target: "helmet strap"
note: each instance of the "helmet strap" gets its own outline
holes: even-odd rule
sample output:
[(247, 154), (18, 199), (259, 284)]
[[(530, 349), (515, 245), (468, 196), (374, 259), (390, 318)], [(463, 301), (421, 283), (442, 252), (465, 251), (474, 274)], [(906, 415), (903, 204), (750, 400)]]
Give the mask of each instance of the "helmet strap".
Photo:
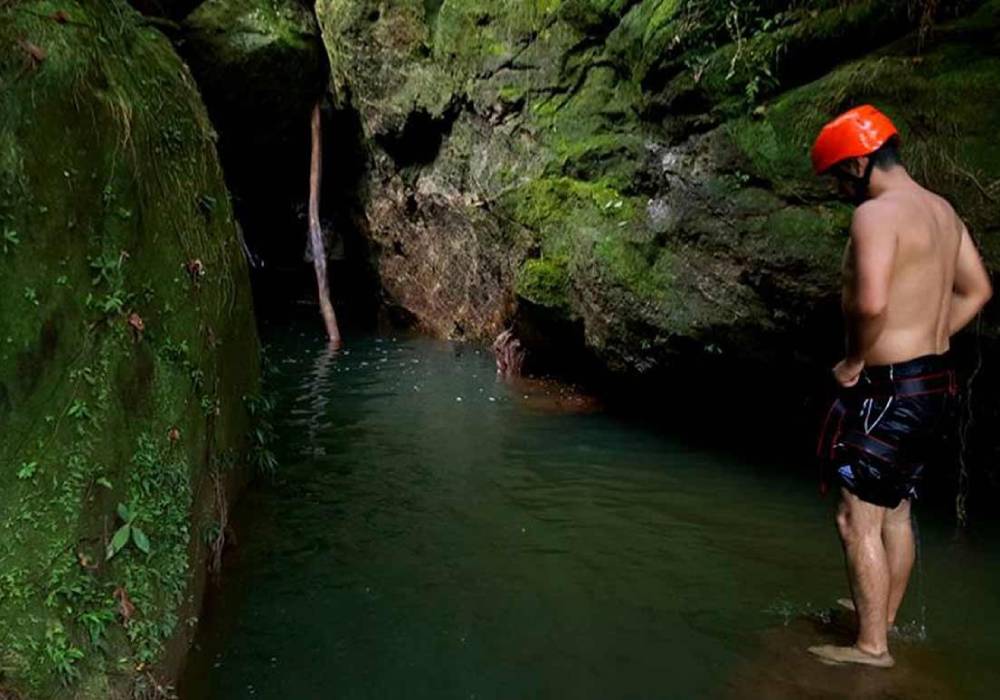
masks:
[(871, 179), (875, 165), (875, 160), (870, 156), (863, 176), (863, 187), (865, 195), (867, 196), (869, 192), (870, 184)]
[(861, 204), (868, 198), (871, 179), (875, 165), (874, 159), (870, 157), (862, 176), (851, 175), (847, 176), (856, 184), (856, 190), (854, 199), (856, 204)]

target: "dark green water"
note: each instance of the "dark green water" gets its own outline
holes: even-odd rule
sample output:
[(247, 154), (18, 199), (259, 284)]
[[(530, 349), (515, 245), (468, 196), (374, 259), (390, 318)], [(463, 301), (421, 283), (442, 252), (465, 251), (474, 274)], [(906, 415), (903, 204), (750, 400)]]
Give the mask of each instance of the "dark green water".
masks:
[(220, 593), (212, 599), (180, 689), (183, 700), (385, 698), (995, 697), (1000, 685), (1000, 546), (984, 533), (958, 543), (944, 517), (921, 519), (924, 575), (913, 583), (902, 613), (911, 631), (893, 644), (899, 665), (890, 671), (824, 667), (804, 654), (806, 645), (841, 638), (845, 618), (826, 623), (822, 613), (847, 591), (829, 502), (818, 497), (808, 469), (799, 474), (745, 461), (600, 413), (561, 413), (495, 379), (492, 358), (483, 349), (418, 338), (352, 338), (348, 350), (332, 358), (322, 350), (311, 326), (287, 328), (268, 345), (277, 373), (280, 476), (275, 483), (253, 486), (235, 511), (240, 540)]

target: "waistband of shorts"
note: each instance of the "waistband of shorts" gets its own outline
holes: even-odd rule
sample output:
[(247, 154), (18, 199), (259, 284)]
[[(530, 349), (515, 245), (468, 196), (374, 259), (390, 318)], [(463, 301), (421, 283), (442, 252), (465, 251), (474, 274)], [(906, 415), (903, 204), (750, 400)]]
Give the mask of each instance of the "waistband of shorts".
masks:
[(939, 354), (928, 354), (900, 362), (890, 364), (865, 366), (862, 372), (861, 382), (867, 380), (873, 383), (887, 382), (893, 379), (913, 378), (947, 372), (954, 369), (953, 358), (950, 352)]

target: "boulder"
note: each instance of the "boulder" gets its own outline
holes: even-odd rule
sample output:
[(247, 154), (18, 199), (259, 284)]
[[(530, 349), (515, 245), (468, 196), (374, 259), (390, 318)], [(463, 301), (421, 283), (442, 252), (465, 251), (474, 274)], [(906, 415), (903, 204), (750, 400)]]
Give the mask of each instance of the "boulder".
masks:
[(122, 0), (101, 2), (25, 0), (0, 6), (0, 435), (0, 695), (36, 698), (119, 698), (157, 682), (197, 616), (211, 533), (224, 524), (225, 485), (243, 459), (258, 382), (258, 346), (244, 256), (214, 144), (214, 132), (190, 74), (167, 40)]

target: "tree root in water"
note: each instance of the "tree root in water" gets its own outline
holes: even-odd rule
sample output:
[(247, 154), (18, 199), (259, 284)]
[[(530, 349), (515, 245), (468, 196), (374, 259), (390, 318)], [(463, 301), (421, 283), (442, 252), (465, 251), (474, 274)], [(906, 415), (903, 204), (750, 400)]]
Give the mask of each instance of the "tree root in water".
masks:
[(506, 378), (521, 377), (525, 356), (525, 351), (520, 340), (514, 334), (510, 328), (500, 333), (491, 345), (495, 356), (498, 376)]

